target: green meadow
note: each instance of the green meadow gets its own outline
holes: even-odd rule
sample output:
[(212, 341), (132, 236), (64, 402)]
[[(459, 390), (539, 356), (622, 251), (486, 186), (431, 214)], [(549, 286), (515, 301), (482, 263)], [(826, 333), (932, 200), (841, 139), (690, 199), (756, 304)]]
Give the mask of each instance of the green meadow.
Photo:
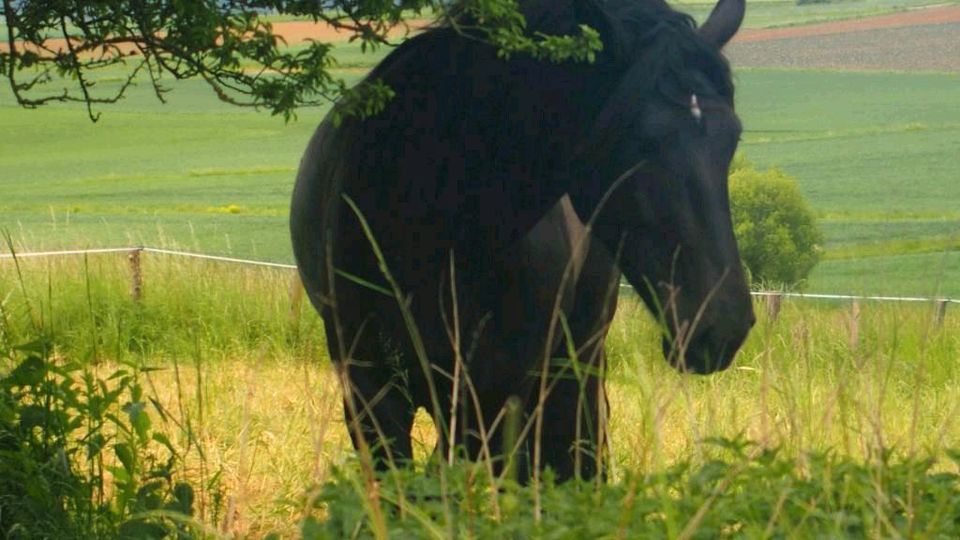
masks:
[(960, 295), (960, 234), (960, 186), (954, 166), (960, 142), (960, 74), (815, 71), (749, 69), (738, 71), (738, 106), (745, 128), (740, 151), (763, 167), (777, 167), (795, 176), (818, 216), (826, 237), (825, 258), (810, 278), (809, 289), (824, 292), (853, 292), (924, 295), (939, 291), (940, 295)]
[[(300, 110), (297, 121), (286, 123), (265, 113), (221, 104), (201, 81), (169, 82), (168, 104), (160, 104), (147, 87), (135, 88), (122, 103), (102, 108), (100, 121), (92, 124), (78, 105), (55, 105), (36, 110), (17, 109), (7, 88), (0, 88), (0, 125), (6, 135), (0, 142), (0, 226), (12, 233), (20, 250), (139, 244), (179, 248), (285, 262), (292, 261), (286, 233), (287, 204), (293, 179), (305, 143), (325, 112), (325, 107)], [(810, 71), (744, 68), (737, 70), (738, 111), (746, 128), (740, 150), (760, 167), (777, 167), (796, 177), (817, 214), (826, 237), (824, 258), (805, 288), (814, 292), (960, 295), (960, 183), (956, 182), (955, 162), (960, 140), (960, 74), (938, 73)], [(782, 2), (752, 3), (747, 26), (762, 27), (855, 16), (854, 10), (893, 11), (920, 4), (882, 1), (802, 5)], [(362, 54), (357, 43), (338, 46), (339, 74), (354, 82), (387, 51)], [(119, 83), (119, 73), (103, 73), (97, 85), (108, 88)], [(682, 6), (697, 15), (710, 4), (686, 3)]]

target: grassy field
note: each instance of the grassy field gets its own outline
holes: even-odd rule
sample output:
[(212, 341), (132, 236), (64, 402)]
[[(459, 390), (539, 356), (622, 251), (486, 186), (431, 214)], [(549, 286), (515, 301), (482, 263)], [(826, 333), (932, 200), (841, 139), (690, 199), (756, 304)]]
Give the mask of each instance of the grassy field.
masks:
[[(933, 488), (954, 490), (956, 465), (949, 456), (960, 440), (960, 372), (960, 311), (948, 310), (944, 327), (935, 327), (931, 305), (864, 304), (856, 317), (847, 305), (787, 301), (777, 321), (762, 316), (732, 370), (706, 378), (679, 375), (662, 360), (654, 325), (637, 301), (625, 297), (610, 335), (611, 484), (593, 498), (591, 491), (544, 491), (545, 505), (574, 500), (569, 527), (617, 525), (634, 511), (649, 537), (674, 538), (691, 523), (697, 537), (713, 537), (726, 527), (745, 527), (749, 537), (789, 536), (886, 537), (906, 535), (916, 521), (916, 537), (936, 537), (948, 530), (934, 516), (952, 514), (959, 492), (946, 499)], [(173, 478), (195, 484), (197, 519), (206, 524), (208, 536), (261, 537), (270, 531), (292, 538), (304, 517), (349, 513), (363, 522), (361, 478), (351, 476), (352, 455), (341, 416), (340, 390), (327, 362), (318, 319), (311, 309), (291, 310), (290, 273), (148, 255), (144, 256), (145, 294), (138, 304), (129, 297), (127, 263), (121, 254), (83, 258), (22, 260), (19, 273), (9, 260), (0, 264), (0, 379), (8, 373), (15, 353), (11, 346), (43, 339), (53, 350), (48, 361), (60, 366), (78, 363), (91, 376), (104, 378), (120, 365), (138, 369), (155, 432), (165, 433), (180, 456)], [(533, 521), (531, 491), (500, 491), (502, 512), (510, 512), (510, 495), (524, 500), (497, 527), (518, 527)], [(415, 431), (417, 460), (422, 469), (436, 437), (422, 412)], [(324, 493), (344, 503), (312, 511), (310, 490), (334, 477), (341, 482)], [(410, 494), (434, 484), (408, 479)], [(430, 514), (435, 527), (444, 527), (443, 514)], [(383, 484), (384, 498), (394, 490), (393, 480)], [(438, 499), (421, 501), (426, 513)]]
[[(294, 123), (219, 103), (202, 82), (174, 82), (169, 104), (162, 105), (144, 88), (137, 89), (124, 101), (106, 110), (99, 123), (91, 124), (78, 106), (53, 106), (31, 112), (14, 107), (8, 88), (0, 88), (0, 125), (18, 136), (0, 140), (0, 227), (10, 231), (21, 249), (144, 244), (291, 262), (285, 224), (290, 186), (306, 140), (325, 112), (323, 108), (302, 110)], [(956, 250), (960, 242), (960, 188), (952, 168), (960, 142), (960, 75), (945, 73), (850, 72), (761, 69), (737, 70), (739, 112), (746, 128), (741, 150), (761, 167), (779, 167), (798, 179), (826, 234), (825, 260), (809, 280), (810, 291), (924, 294), (929, 290), (960, 297), (960, 266)], [(801, 5), (777, 1), (751, 3), (747, 26), (766, 26), (846, 16), (859, 11), (894, 10), (920, 6), (923, 2), (874, 0)], [(343, 76), (353, 81), (387, 52), (362, 55), (357, 44), (341, 44), (337, 50)], [(694, 13), (707, 12), (710, 2), (681, 4)], [(118, 84), (117, 74), (105, 73), (98, 84), (107, 87)]]
[(960, 81), (959, 74), (843, 72), (749, 69), (738, 72), (739, 112), (746, 128), (740, 150), (763, 167), (778, 167), (796, 177), (819, 218), (826, 236), (826, 259), (810, 278), (811, 290), (865, 292), (892, 294), (926, 294), (938, 288), (943, 295), (960, 295), (960, 259), (956, 251), (960, 233), (960, 216), (954, 202), (960, 199), (960, 192), (951, 158), (960, 144), (960, 95), (953, 90)]
[[(142, 243), (290, 262), (286, 220), (289, 191), (301, 152), (323, 110), (304, 110), (294, 124), (218, 103), (199, 82), (179, 83), (166, 107), (142, 91), (106, 113), (98, 124), (91, 124), (76, 107), (51, 107), (33, 112), (14, 108), (3, 93), (0, 122), (18, 137), (0, 140), (0, 225), (13, 233), (21, 248), (33, 249)], [(778, 166), (796, 177), (819, 216), (827, 237), (826, 260), (812, 277), (809, 289), (824, 292), (863, 292), (919, 294), (938, 285), (943, 293), (960, 297), (960, 267), (954, 254), (934, 255), (956, 247), (960, 216), (953, 203), (960, 199), (960, 187), (951, 168), (960, 139), (960, 96), (953, 90), (960, 80), (957, 74), (856, 73), (751, 69), (738, 71), (739, 111), (746, 127), (741, 151), (762, 167)], [(356, 61), (356, 51), (347, 50), (343, 57)], [(871, 270), (884, 267), (882, 276)], [(931, 258), (944, 264), (929, 265)]]

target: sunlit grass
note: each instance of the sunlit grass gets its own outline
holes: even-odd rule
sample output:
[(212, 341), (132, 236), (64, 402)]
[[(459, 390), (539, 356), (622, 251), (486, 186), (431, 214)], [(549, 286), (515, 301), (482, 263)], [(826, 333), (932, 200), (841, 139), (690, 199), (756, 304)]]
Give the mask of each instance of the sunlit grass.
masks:
[[(23, 288), (9, 260), (0, 265), (0, 288), (5, 322), (2, 339), (11, 344), (27, 340), (34, 320), (52, 340), (60, 356), (108, 368), (120, 360), (160, 369), (145, 373), (145, 387), (171, 417), (162, 428), (184, 447), (195, 441), (184, 461), (184, 474), (201, 489), (204, 515), (222, 533), (258, 537), (272, 530), (293, 537), (308, 509), (308, 488), (332, 479), (334, 467), (351, 463), (353, 454), (343, 421), (339, 386), (327, 360), (320, 321), (303, 299), (300, 311), (291, 308), (291, 272), (246, 268), (146, 254), (143, 262), (144, 296), (138, 304), (129, 295), (129, 268), (122, 254), (68, 259), (22, 260)], [(702, 464), (726, 453), (710, 439), (750, 440), (796, 463), (795, 473), (802, 475), (809, 452), (823, 452), (856, 463), (877, 464), (889, 453), (902, 458), (932, 457), (941, 471), (955, 470), (944, 451), (960, 446), (960, 315), (949, 308), (942, 328), (935, 325), (933, 306), (862, 303), (857, 313), (848, 305), (786, 299), (778, 320), (767, 320), (763, 304), (757, 304), (760, 320), (731, 370), (708, 378), (678, 374), (662, 360), (655, 328), (635, 298), (625, 292), (609, 339), (610, 469), (613, 485), (638, 477), (648, 477), (682, 463)], [(423, 464), (432, 451), (436, 434), (421, 411), (414, 433), (417, 460)]]
[[(301, 110), (299, 121), (290, 123), (220, 103), (202, 81), (171, 82), (170, 104), (161, 105), (146, 85), (104, 113), (98, 124), (91, 124), (82, 108), (55, 106), (30, 111), (0, 106), (0, 123), (18, 135), (0, 142), (0, 227), (12, 232), (20, 250), (137, 244), (184, 248), (211, 253), (292, 262), (286, 217), (296, 168), (310, 135), (327, 111), (324, 107)], [(960, 271), (956, 250), (958, 185), (952, 165), (960, 129), (956, 74), (869, 73), (737, 68), (737, 109), (746, 130), (740, 150), (761, 168), (777, 167), (794, 176), (823, 224), (825, 259), (810, 278), (807, 292), (925, 295), (939, 282), (943, 294), (960, 297)], [(336, 53), (355, 81), (387, 51), (385, 47), (375, 55), (362, 55), (356, 42), (339, 46)], [(63, 133), (70, 133), (70, 144), (61, 144)], [(931, 264), (942, 252), (944, 264)], [(52, 143), (59, 145), (56, 153), (47, 151)], [(815, 4), (816, 9), (844, 6)], [(0, 86), (0, 99), (10, 93)]]

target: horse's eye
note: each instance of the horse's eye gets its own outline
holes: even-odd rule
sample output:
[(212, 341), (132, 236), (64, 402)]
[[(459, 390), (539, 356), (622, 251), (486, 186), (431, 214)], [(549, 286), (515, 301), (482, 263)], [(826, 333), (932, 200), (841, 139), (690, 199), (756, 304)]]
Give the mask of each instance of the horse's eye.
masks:
[(690, 104), (690, 111), (695, 120), (700, 124), (702, 117), (702, 111), (699, 105), (697, 95), (692, 93)]

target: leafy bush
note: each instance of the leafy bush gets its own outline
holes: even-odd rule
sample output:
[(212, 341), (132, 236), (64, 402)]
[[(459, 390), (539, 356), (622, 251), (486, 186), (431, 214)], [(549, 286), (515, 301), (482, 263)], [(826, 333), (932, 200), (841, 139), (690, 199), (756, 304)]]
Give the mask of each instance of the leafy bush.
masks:
[(822, 236), (814, 217), (795, 180), (777, 169), (760, 171), (739, 157), (732, 168), (729, 186), (734, 229), (743, 262), (753, 282), (778, 287), (799, 287), (820, 259)]
[(629, 471), (619, 483), (570, 482), (556, 485), (547, 479), (538, 490), (506, 482), (492, 485), (482, 469), (466, 463), (445, 469), (445, 479), (404, 469), (382, 477), (372, 492), (355, 468), (334, 470), (334, 480), (322, 486), (314, 503), (323, 517), (308, 517), (301, 528), (306, 540), (353, 537), (375, 537), (378, 529), (398, 538), (726, 538), (847, 538), (921, 536), (935, 539), (960, 536), (960, 522), (953, 511), (960, 502), (960, 475), (938, 471), (932, 460), (920, 458), (899, 460), (884, 452), (875, 462), (860, 463), (833, 453), (808, 453), (801, 468), (793, 458), (743, 440), (713, 439), (703, 462), (682, 461), (661, 471), (644, 474)]
[[(120, 367), (104, 379), (97, 377), (89, 367), (51, 355), (50, 342), (42, 339), (17, 347), (0, 347), (0, 524), (0, 538), (189, 538), (194, 494), (191, 485), (175, 481), (174, 470), (179, 455), (165, 435), (152, 429), (148, 408), (139, 380), (139, 370), (131, 366)], [(4, 324), (0, 324), (0, 338), (7, 335)]]

